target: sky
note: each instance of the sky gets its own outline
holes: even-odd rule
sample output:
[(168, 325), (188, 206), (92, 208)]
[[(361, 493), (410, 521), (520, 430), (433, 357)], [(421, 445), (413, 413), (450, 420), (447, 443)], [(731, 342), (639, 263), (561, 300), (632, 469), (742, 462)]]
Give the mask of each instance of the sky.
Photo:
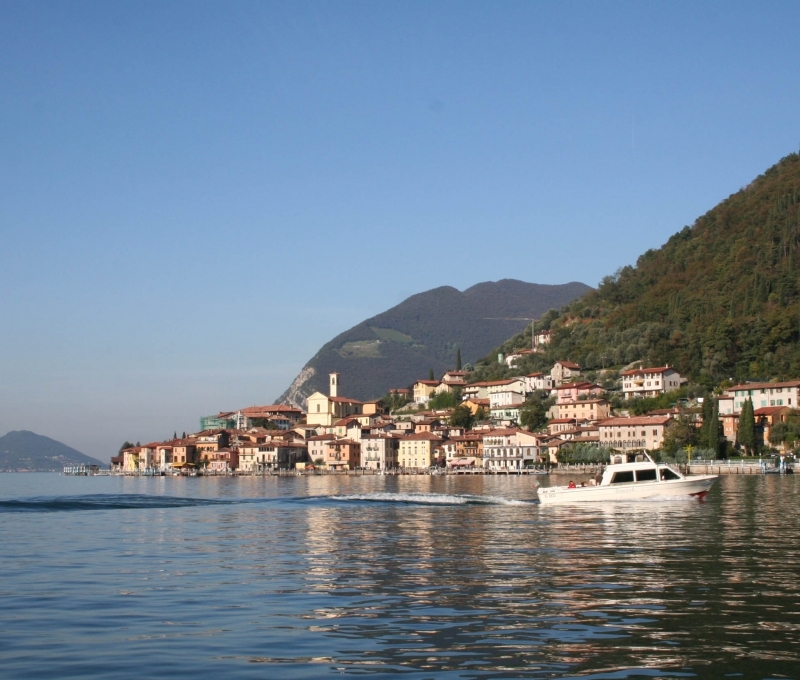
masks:
[(700, 216), (800, 146), (800, 5), (796, 2), (199, 2), (8, 1), (0, 5), (0, 431), (29, 429), (106, 461), (124, 441), (153, 441), (199, 428), (199, 416), (274, 401), (321, 345), (351, 326), (427, 289), (511, 278), (550, 285), (579, 280), (592, 286)]

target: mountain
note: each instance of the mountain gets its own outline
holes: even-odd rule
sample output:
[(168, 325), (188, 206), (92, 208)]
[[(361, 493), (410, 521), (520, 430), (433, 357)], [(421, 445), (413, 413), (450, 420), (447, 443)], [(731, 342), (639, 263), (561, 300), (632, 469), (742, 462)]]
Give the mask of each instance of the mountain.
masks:
[[(628, 266), (605, 278), (597, 289), (572, 302), (566, 309), (548, 313), (536, 326), (553, 330), (551, 343), (543, 357), (531, 357), (520, 364), (520, 370), (535, 370), (551, 366), (555, 359), (570, 359), (589, 369), (625, 365), (638, 361), (650, 366), (670, 364), (693, 381), (709, 386), (728, 380), (797, 378), (800, 372), (800, 154), (791, 154), (669, 239), (661, 248), (643, 253), (634, 266)], [(496, 353), (528, 345), (530, 330), (514, 337), (482, 360), (475, 377), (497, 374)]]
[(105, 467), (103, 463), (51, 438), (23, 430), (10, 432), (0, 438), (0, 471), (61, 471), (65, 465), (93, 464)]
[(479, 283), (461, 292), (450, 286), (439, 287), (413, 296), (385, 312), (364, 321), (326, 343), (308, 363), (279, 400), (304, 407), (307, 397), (316, 391), (328, 391), (328, 373), (336, 371), (342, 374), (342, 393), (349, 397), (364, 400), (380, 397), (391, 388), (409, 386), (414, 380), (427, 377), (430, 368), (438, 375), (455, 367), (457, 350), (465, 363), (474, 361), (512, 334), (524, 328), (531, 318), (538, 317), (553, 307), (560, 307), (592, 289), (584, 284), (576, 282), (560, 285), (542, 285), (507, 279), (496, 282)]

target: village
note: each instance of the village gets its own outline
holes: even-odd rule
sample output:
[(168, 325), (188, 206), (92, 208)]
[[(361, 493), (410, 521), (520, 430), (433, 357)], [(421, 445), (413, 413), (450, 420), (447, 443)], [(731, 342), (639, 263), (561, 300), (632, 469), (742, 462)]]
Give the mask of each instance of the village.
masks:
[[(390, 410), (384, 398), (364, 402), (340, 395), (341, 374), (330, 373), (327, 395), (317, 391), (307, 399), (307, 411), (285, 404), (252, 406), (200, 418), (200, 431), (168, 440), (126, 447), (111, 459), (111, 474), (263, 474), (290, 471), (338, 472), (360, 470), (382, 473), (401, 472), (463, 472), (503, 474), (532, 472), (564, 462), (576, 450), (595, 452), (594, 461), (611, 451), (659, 451), (673, 427), (702, 428), (711, 413), (720, 423), (715, 429), (732, 447), (739, 444), (739, 424), (743, 410), (750, 408), (759, 450), (776, 446), (770, 431), (793, 413), (800, 398), (800, 380), (741, 384), (718, 389), (713, 398), (713, 408), (701, 408), (702, 399), (633, 416), (625, 405), (675, 392), (687, 382), (673, 367), (638, 367), (619, 372), (614, 389), (583, 379), (581, 366), (569, 361), (556, 361), (549, 373), (539, 372), (502, 380), (468, 382), (468, 371), (450, 370), (439, 379), (419, 379), (411, 387), (389, 390), (392, 403), (401, 405)], [(548, 407), (544, 421), (539, 427), (524, 428), (522, 414), (532, 395), (538, 395)], [(512, 369), (522, 354), (536, 350), (522, 350), (497, 359)], [(445, 394), (451, 395), (449, 408), (429, 408)], [(786, 453), (786, 442), (779, 442), (774, 450)], [(538, 342), (547, 343), (546, 334)]]

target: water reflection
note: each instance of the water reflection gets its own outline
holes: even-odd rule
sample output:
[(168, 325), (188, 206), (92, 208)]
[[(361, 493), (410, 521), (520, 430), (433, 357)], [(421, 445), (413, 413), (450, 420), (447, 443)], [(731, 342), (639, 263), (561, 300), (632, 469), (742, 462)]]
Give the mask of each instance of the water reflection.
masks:
[(704, 502), (671, 501), (563, 507), (511, 503), (533, 498), (529, 480), (516, 478), (321, 478), (209, 480), (210, 486), (146, 482), (127, 485), (131, 494), (247, 496), (248, 503), (85, 513), (16, 516), (0, 526), (1, 552), (0, 621), (5, 632), (0, 656), (10, 676), (29, 675), (31, 653), (48, 676), (65, 676), (77, 662), (83, 677), (106, 676), (119, 667), (136, 676), (194, 675), (214, 669), (227, 677), (350, 674), (423, 677), (715, 677), (738, 672), (746, 677), (793, 676), (800, 664), (797, 648), (800, 615), (798, 607), (797, 482), (791, 478), (724, 478)]

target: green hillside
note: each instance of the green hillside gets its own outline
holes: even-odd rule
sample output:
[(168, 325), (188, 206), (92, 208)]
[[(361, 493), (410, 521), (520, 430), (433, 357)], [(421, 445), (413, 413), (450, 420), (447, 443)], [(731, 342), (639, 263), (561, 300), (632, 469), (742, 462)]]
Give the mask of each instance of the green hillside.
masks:
[(454, 367), (459, 349), (464, 362), (474, 362), (495, 346), (527, 325), (527, 318), (539, 317), (549, 309), (566, 304), (591, 289), (584, 284), (575, 282), (561, 285), (542, 285), (513, 280), (481, 283), (462, 291), (446, 286), (412, 296), (396, 306), (355, 326), (326, 343), (308, 363), (279, 401), (304, 406), (308, 396), (317, 390), (328, 391), (328, 373), (336, 371), (342, 374), (342, 394), (358, 399), (378, 398), (391, 387), (407, 387), (416, 379), (427, 377), (430, 368), (438, 375)]
[[(695, 382), (708, 385), (730, 380), (800, 377), (800, 171), (800, 156), (792, 153), (749, 184), (670, 238), (661, 248), (644, 252), (634, 267), (629, 266), (604, 279), (598, 289), (547, 315), (536, 326), (553, 330), (552, 342), (544, 355), (530, 358), (518, 366), (522, 371), (549, 368), (556, 359), (570, 359), (591, 370), (641, 361), (647, 365), (672, 365)], [(498, 373), (496, 353), (530, 345), (530, 329), (490, 353), (481, 363), (474, 378)]]

